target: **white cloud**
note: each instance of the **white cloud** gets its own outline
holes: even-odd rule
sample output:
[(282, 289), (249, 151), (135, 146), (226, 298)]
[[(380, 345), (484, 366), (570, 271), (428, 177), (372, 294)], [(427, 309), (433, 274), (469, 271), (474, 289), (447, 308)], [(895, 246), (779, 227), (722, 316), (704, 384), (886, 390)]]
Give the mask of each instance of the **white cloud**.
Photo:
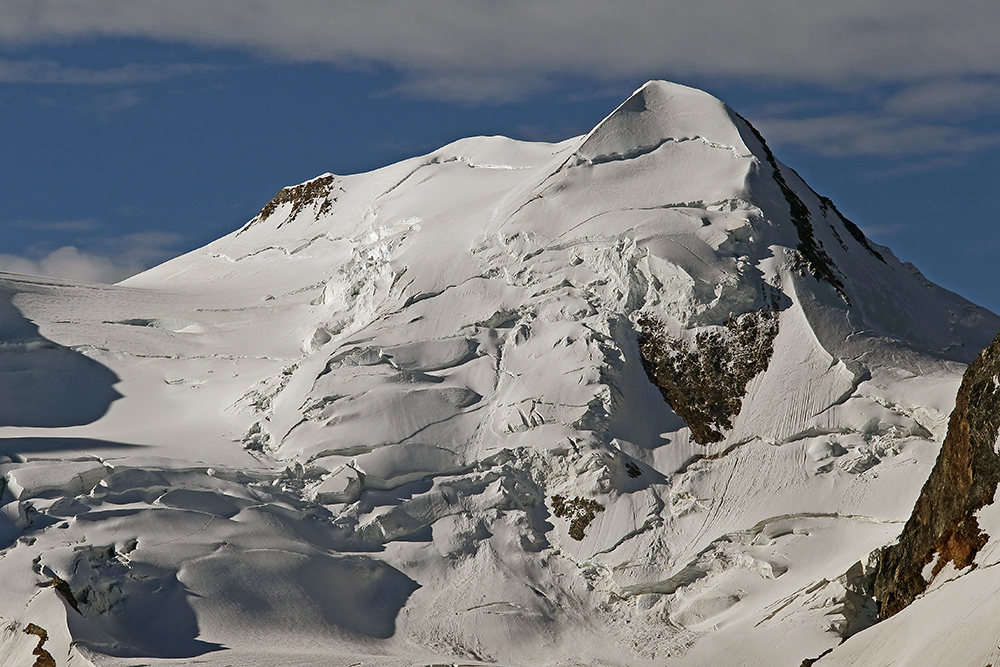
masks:
[(0, 59), (0, 83), (62, 84), (73, 85), (102, 86), (127, 85), (156, 82), (187, 75), (217, 70), (218, 66), (194, 64), (149, 65), (135, 64), (99, 70), (64, 66), (51, 60), (18, 60)]
[(83, 250), (71, 245), (62, 247), (37, 258), (6, 254), (0, 254), (0, 271), (98, 283), (115, 283), (165, 260), (175, 254), (171, 249), (181, 237), (175, 235), (157, 232), (143, 232), (103, 240), (100, 250)]
[(988, 81), (970, 81), (958, 79), (956, 80), (939, 80), (909, 88), (887, 100), (886, 107), (889, 111), (901, 114), (946, 117), (954, 115), (962, 116), (983, 113), (1000, 112), (1000, 84)]
[[(981, 0), (954, 0), (946, 4), (929, 0), (841, 0), (834, 2), (807, 0), (636, 0), (378, 0), (331, 2), (320, 0), (170, 0), (3, 0), (5, 17), (0, 24), (0, 45), (13, 48), (105, 38), (151, 39), (214, 48), (241, 49), (258, 56), (347, 67), (386, 66), (403, 74), (397, 93), (449, 101), (502, 101), (523, 97), (563, 77), (591, 82), (599, 90), (608, 82), (659, 77), (689, 81), (701, 77), (748, 82), (755, 85), (804, 83), (841, 91), (884, 90), (887, 83), (901, 91), (856, 113), (823, 113), (820, 102), (797, 100), (784, 108), (760, 109), (761, 127), (772, 141), (827, 155), (936, 156), (962, 155), (998, 145), (998, 134), (961, 126), (958, 119), (1000, 108), (1000, 3)], [(130, 86), (210, 69), (200, 65), (133, 65), (96, 70), (64, 66), (47, 60), (0, 60), (0, 81)], [(102, 114), (128, 109), (141, 99), (134, 89), (96, 100)]]
[(143, 268), (129, 265), (124, 266), (114, 258), (82, 252), (73, 246), (64, 246), (38, 259), (31, 259), (14, 255), (0, 254), (0, 271), (100, 283), (114, 283), (136, 273)]
[(141, 99), (137, 91), (133, 89), (125, 89), (110, 94), (97, 96), (94, 101), (94, 107), (98, 114), (105, 117), (131, 108), (138, 104)]
[(841, 0), (837, 2), (790, 0), (624, 0), (614, 3), (601, 0), (379, 0), (340, 2), (313, 0), (170, 0), (5, 0), (0, 43), (11, 47), (105, 37), (148, 38), (222, 48), (238, 48), (290, 60), (341, 64), (376, 63), (410, 74), (404, 88), (425, 95), (455, 99), (479, 99), (522, 94), (558, 75), (582, 75), (593, 79), (709, 76), (845, 85), (860, 82), (913, 81), (960, 76), (1000, 75), (1000, 5), (985, 0), (956, 0), (946, 3), (928, 0)]

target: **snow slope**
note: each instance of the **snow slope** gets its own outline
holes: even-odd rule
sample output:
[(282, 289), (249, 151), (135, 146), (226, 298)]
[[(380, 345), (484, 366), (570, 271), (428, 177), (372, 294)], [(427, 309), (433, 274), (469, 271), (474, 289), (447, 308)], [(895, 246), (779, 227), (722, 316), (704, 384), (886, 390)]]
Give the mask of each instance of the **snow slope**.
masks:
[(1000, 336), (966, 368), (942, 449), (898, 540), (881, 553), (873, 590), (879, 602), (880, 624), (830, 652), (821, 662), (825, 665), (964, 664), (994, 664), (1000, 654), (991, 626), (997, 610), (998, 580), (994, 568), (997, 564), (1000, 508), (995, 502), (1000, 474), (1000, 454), (997, 450), (1000, 415)]
[[(283, 190), (243, 229), (113, 287), (0, 275), (0, 451), (4, 481), (0, 569), (10, 586), (0, 603), (0, 665), (23, 665), (43, 649), (61, 665), (188, 664), (284, 665), (494, 663), (514, 665), (801, 664), (871, 623), (869, 554), (897, 536), (935, 459), (965, 366), (1000, 330), (1000, 318), (934, 285), (865, 235), (777, 160), (747, 121), (704, 92), (650, 81), (585, 136), (550, 145), (478, 136), (364, 175), (326, 176)], [(650, 340), (716, 364), (721, 384), (738, 402), (715, 442), (698, 442), (650, 379)], [(767, 344), (737, 346), (737, 322), (768, 322)], [(747, 381), (732, 381), (742, 353), (764, 363)], [(680, 392), (697, 401), (700, 374), (680, 374)], [(723, 341), (721, 361), (705, 352), (712, 335)]]

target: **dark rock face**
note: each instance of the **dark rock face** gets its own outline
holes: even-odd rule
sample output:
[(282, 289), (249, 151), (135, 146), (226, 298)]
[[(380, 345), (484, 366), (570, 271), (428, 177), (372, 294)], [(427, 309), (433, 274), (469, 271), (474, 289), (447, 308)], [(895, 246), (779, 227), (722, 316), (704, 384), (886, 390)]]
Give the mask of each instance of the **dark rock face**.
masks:
[(966, 369), (942, 449), (897, 543), (882, 552), (873, 592), (880, 605), (880, 618), (887, 618), (902, 610), (927, 587), (923, 572), (928, 563), (935, 562), (931, 573), (935, 575), (950, 561), (958, 570), (972, 565), (977, 553), (989, 538), (979, 527), (975, 514), (981, 507), (992, 503), (1000, 477), (1000, 457), (995, 450), (1000, 420), (1000, 336)]
[(37, 656), (35, 661), (32, 667), (55, 667), (56, 663), (51, 654), (43, 648), (44, 644), (48, 641), (48, 635), (46, 630), (33, 623), (29, 623), (23, 630), (25, 634), (38, 636), (39, 640), (37, 645), (33, 651), (33, 655)]
[(265, 220), (273, 214), (279, 206), (289, 203), (293, 206), (285, 220), (277, 224), (279, 228), (296, 218), (299, 213), (308, 206), (312, 205), (317, 216), (325, 215), (332, 209), (333, 203), (337, 201), (337, 196), (333, 194), (336, 183), (334, 175), (325, 175), (295, 186), (286, 187), (279, 191), (264, 207), (257, 216), (245, 225), (237, 234), (241, 234), (257, 222)]
[(859, 227), (853, 222), (843, 215), (829, 198), (823, 196), (817, 195), (821, 203), (821, 206), (824, 212), (831, 211), (835, 214), (854, 239), (861, 245), (874, 257), (884, 264), (886, 263), (884, 258), (872, 245)]
[(553, 513), (556, 517), (572, 519), (568, 535), (579, 542), (585, 537), (585, 530), (596, 517), (596, 513), (604, 510), (603, 506), (596, 501), (578, 496), (572, 499), (568, 499), (556, 494), (552, 499)]
[(797, 250), (806, 269), (818, 280), (823, 281), (831, 285), (850, 306), (850, 301), (833, 260), (822, 247), (822, 242), (816, 238), (812, 224), (809, 208), (788, 184), (776, 159), (761, 133), (743, 117), (739, 117), (760, 143), (765, 153), (766, 159), (772, 170), (772, 176), (789, 206), (790, 219), (796, 229), (799, 239)]
[(725, 430), (732, 429), (732, 419), (740, 412), (747, 385), (756, 375), (767, 368), (773, 352), (773, 342), (778, 330), (777, 313), (764, 309), (730, 318), (722, 330), (701, 331), (697, 334), (693, 350), (685, 341), (668, 337), (664, 324), (648, 318), (640, 320), (641, 333), (639, 339), (642, 362), (648, 377), (660, 390), (665, 400), (689, 427), (693, 441), (703, 445), (721, 441)]

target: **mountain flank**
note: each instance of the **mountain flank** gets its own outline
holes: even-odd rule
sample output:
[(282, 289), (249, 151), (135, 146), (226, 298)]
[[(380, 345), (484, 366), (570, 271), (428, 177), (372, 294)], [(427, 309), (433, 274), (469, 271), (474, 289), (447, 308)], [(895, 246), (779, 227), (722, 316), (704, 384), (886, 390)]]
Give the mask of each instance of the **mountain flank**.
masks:
[(950, 420), (947, 435), (938, 458), (897, 543), (883, 551), (875, 581), (875, 596), (880, 604), (880, 618), (889, 618), (911, 603), (950, 562), (957, 571), (972, 567), (977, 553), (987, 542), (990, 537), (980, 529), (976, 512), (993, 501), (1000, 477), (1000, 456), (997, 452), (998, 432), (1000, 428), (1000, 335), (966, 370)]

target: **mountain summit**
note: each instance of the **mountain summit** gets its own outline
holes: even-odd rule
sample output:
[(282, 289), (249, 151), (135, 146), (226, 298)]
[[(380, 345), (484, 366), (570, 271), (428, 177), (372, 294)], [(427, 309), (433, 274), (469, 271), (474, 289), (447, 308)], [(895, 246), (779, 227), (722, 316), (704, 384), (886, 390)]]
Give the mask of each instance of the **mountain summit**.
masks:
[(250, 665), (417, 664), (769, 665), (814, 659), (875, 622), (872, 575), (878, 550), (898, 536), (942, 443), (963, 370), (1000, 328), (1000, 318), (933, 284), (876, 243), (782, 164), (749, 123), (709, 94), (674, 84), (650, 81), (584, 136), (552, 145), (478, 136), (366, 174), (326, 175), (283, 189), (241, 230), (110, 288), (6, 275), (0, 279), (12, 306), (0, 314), (37, 324), (36, 343), (0, 342), (4, 362), (34, 391), (60, 396), (56, 359), (79, 354), (103, 390), (84, 422), (24, 420), (13, 401), (0, 406), (4, 485), (0, 570), (13, 585), (0, 605), (2, 650), (28, 661), (35, 649), (98, 666), (129, 661)]
[(652, 152), (667, 142), (698, 141), (729, 150), (737, 156), (750, 157), (751, 153), (734, 121), (733, 112), (720, 101), (703, 91), (661, 81), (651, 81), (636, 91), (611, 114), (586, 135), (575, 153), (590, 163), (626, 159)]

